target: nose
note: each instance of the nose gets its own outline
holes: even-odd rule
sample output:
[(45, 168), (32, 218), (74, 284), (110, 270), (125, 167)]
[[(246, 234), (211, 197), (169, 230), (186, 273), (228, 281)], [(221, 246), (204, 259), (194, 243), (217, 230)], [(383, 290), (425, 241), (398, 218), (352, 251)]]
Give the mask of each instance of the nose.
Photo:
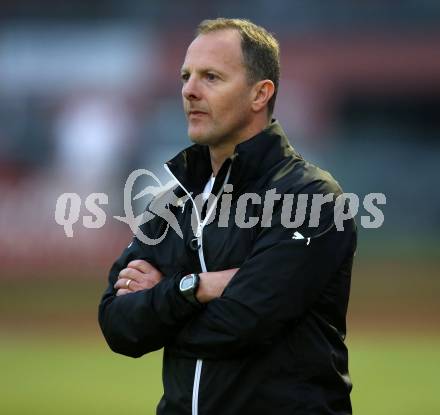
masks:
[(194, 76), (190, 76), (183, 85), (182, 88), (182, 96), (189, 101), (196, 100), (200, 99), (200, 91), (197, 80)]

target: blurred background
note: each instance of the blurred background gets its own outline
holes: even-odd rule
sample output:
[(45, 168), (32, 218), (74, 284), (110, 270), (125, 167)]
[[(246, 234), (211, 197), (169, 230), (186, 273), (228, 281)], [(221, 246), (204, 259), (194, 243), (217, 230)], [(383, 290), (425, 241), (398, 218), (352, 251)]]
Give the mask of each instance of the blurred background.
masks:
[[(248, 18), (272, 31), (280, 41), (282, 56), (282, 77), (275, 112), (297, 150), (307, 159), (330, 171), (345, 190), (363, 197), (372, 191), (386, 194), (385, 223), (378, 229), (359, 229), (359, 245), (353, 275), (347, 341), (350, 351), (350, 369), (354, 387), (352, 395), (355, 414), (439, 414), (440, 406), (438, 372), (440, 365), (439, 249), (440, 211), (439, 174), (440, 130), (440, 3), (435, 0), (368, 1), (338, 0), (331, 1), (252, 0), (213, 2), (200, 1), (98, 0), (93, 1), (7, 0), (0, 1), (0, 283), (0, 368), (1, 414), (153, 413), (161, 392), (161, 352), (135, 360), (112, 354), (101, 337), (96, 319), (97, 307), (111, 264), (132, 237), (129, 227), (112, 216), (124, 216), (123, 187), (129, 173), (141, 167), (152, 171), (164, 182), (169, 181), (161, 165), (189, 143), (181, 105), (179, 71), (198, 21), (219, 16)], [(70, 238), (55, 219), (57, 198), (65, 192), (77, 194), (78, 209)], [(102, 206), (106, 223), (95, 230), (83, 226), (84, 216), (94, 216), (84, 203), (89, 193), (108, 193), (108, 204)], [(359, 215), (369, 215), (361, 206), (359, 211)]]

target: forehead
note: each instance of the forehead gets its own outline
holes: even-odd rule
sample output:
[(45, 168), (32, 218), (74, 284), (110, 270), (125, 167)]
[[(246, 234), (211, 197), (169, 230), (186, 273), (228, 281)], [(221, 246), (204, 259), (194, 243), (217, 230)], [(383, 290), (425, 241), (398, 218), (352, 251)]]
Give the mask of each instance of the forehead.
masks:
[(210, 68), (228, 72), (237, 70), (241, 68), (244, 69), (240, 35), (236, 30), (221, 30), (197, 36), (189, 46), (183, 63), (182, 70), (197, 70), (201, 68)]

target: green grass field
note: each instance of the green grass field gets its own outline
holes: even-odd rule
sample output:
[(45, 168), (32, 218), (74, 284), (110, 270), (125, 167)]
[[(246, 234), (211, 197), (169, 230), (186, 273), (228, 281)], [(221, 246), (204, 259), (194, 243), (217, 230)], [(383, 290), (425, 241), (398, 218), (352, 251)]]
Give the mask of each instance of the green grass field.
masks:
[[(60, 337), (49, 333), (46, 337), (28, 336), (1, 338), (0, 353), (1, 380), (0, 387), (2, 398), (0, 402), (0, 413), (5, 415), (58, 414), (154, 414), (156, 404), (161, 394), (161, 353), (157, 352), (139, 359), (132, 359), (114, 354), (107, 349), (103, 341), (93, 336), (88, 339), (76, 340), (72, 337)], [(415, 415), (439, 415), (440, 409), (438, 371), (440, 367), (440, 337), (410, 338), (394, 335), (390, 337), (366, 336), (354, 338), (349, 342), (351, 354), (350, 368), (354, 386), (352, 394), (354, 413), (360, 415)]]

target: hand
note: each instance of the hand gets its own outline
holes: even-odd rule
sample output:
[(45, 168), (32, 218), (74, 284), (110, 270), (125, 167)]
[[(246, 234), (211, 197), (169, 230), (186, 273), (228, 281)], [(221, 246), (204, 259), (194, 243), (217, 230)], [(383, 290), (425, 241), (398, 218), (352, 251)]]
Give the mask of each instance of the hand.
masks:
[(160, 282), (163, 276), (161, 272), (145, 260), (133, 260), (128, 264), (126, 268), (120, 271), (117, 282), (115, 283), (114, 287), (117, 291), (116, 295), (119, 296), (145, 289), (150, 289)]
[(220, 297), (228, 283), (239, 269), (240, 268), (230, 269), (221, 271), (213, 272), (200, 273), (200, 283), (196, 295), (197, 300), (201, 303), (206, 303), (212, 300), (212, 299)]

